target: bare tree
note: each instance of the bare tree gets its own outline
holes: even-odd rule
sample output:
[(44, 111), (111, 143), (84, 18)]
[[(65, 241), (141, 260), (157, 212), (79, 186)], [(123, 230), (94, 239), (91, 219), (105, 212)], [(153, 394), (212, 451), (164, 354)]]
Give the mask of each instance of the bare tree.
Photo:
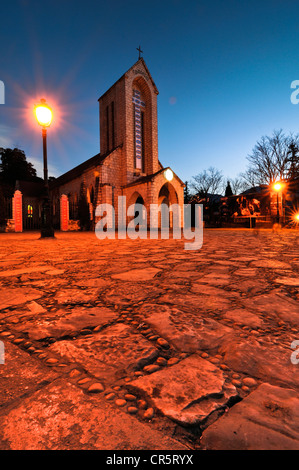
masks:
[(247, 157), (249, 165), (246, 171), (242, 176), (252, 187), (260, 184), (270, 184), (277, 180), (286, 180), (291, 178), (293, 174), (298, 173), (299, 165), (298, 151), (299, 141), (299, 135), (295, 136), (291, 134), (287, 136), (280, 130), (278, 131), (274, 131), (272, 137), (264, 136), (258, 141), (253, 149), (252, 154)]
[(221, 190), (221, 185), (223, 178), (222, 172), (217, 169), (213, 167), (209, 167), (208, 170), (205, 170), (197, 175), (193, 177), (194, 182), (193, 180), (190, 184), (194, 192), (202, 197), (207, 197), (207, 194), (215, 194)]
[(240, 175), (239, 175), (234, 178), (229, 178), (223, 179), (222, 192), (224, 194), (225, 194), (228, 182), (229, 182), (232, 192), (233, 195), (238, 195), (242, 192), (249, 188), (251, 185)]

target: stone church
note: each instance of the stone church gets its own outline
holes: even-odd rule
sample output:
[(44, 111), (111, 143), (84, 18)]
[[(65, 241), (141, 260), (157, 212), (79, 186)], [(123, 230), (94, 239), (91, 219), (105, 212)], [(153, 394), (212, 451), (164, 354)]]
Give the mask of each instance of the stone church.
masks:
[[(183, 220), (183, 207), (184, 199), (183, 192), (184, 184), (176, 174), (168, 167), (164, 167), (158, 157), (157, 88), (142, 56), (127, 72), (123, 75), (98, 99), (99, 105), (100, 139), (100, 153), (91, 158), (57, 178), (51, 183), (50, 191), (53, 207), (54, 225), (65, 230), (70, 230), (78, 228), (78, 224), (80, 205), (80, 198), (86, 199), (87, 217), (90, 223), (88, 228), (93, 228), (95, 220), (95, 210), (98, 205), (104, 203), (112, 204), (115, 209), (115, 215), (117, 220), (118, 196), (125, 196), (127, 207), (136, 203), (143, 204), (148, 213), (150, 204), (179, 204), (181, 212), (181, 220)], [(61, 227), (61, 204), (63, 200), (68, 205), (68, 222)]]

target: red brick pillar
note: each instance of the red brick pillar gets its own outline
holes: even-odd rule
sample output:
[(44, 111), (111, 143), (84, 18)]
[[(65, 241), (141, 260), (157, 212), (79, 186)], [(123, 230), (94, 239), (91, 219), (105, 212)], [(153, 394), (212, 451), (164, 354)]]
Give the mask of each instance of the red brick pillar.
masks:
[(69, 211), (69, 203), (68, 198), (67, 196), (63, 194), (60, 198), (60, 227), (61, 231), (68, 231)]
[(14, 219), (15, 232), (22, 232), (23, 230), (23, 224), (22, 203), (22, 193), (18, 190), (16, 190), (13, 197), (13, 221)]

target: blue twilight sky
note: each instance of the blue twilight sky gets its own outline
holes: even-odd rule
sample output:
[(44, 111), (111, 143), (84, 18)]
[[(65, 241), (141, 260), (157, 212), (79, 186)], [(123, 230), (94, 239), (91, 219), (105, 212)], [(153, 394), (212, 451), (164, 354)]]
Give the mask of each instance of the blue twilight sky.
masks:
[(32, 107), (43, 96), (55, 110), (55, 120), (49, 131), (48, 146), (49, 174), (57, 176), (99, 152), (98, 98), (139, 58), (136, 49), (141, 44), (145, 61), (159, 90), (158, 106), (159, 158), (164, 166), (171, 166), (184, 182), (210, 166), (220, 169), (226, 177), (235, 177), (247, 167), (246, 157), (262, 135), (270, 135), (274, 129), (297, 133), (299, 128), (299, 106), (291, 103), (291, 82), (299, 79), (299, 2), (288, 0), (213, 0), (153, 0), (149, 1), (125, 0), (52, 0), (48, 2), (33, 0), (0, 0), (0, 79), (5, 85), (5, 104), (0, 104), (0, 146), (21, 148), (42, 176), (42, 150), (41, 133), (34, 121)]

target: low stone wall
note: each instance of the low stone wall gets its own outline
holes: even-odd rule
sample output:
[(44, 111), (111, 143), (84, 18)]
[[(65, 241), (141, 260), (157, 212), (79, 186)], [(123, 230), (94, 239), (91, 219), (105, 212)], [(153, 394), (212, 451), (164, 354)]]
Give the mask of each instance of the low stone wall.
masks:
[(14, 219), (7, 219), (5, 230), (5, 232), (15, 232), (15, 224)]

